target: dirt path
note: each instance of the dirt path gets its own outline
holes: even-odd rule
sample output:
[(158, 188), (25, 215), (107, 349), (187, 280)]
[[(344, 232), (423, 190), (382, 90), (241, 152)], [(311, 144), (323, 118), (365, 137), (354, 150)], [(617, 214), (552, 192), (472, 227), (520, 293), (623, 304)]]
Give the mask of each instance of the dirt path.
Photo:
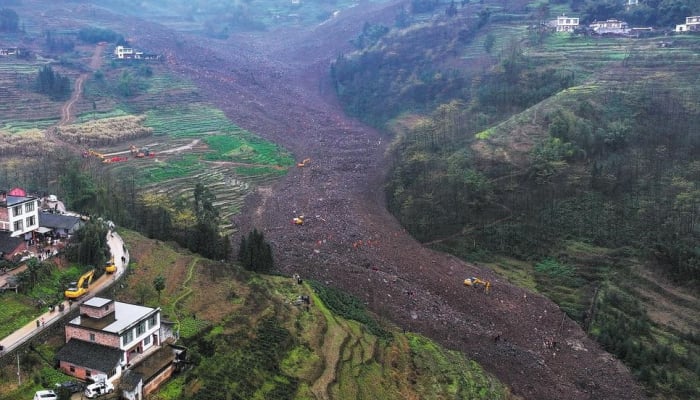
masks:
[[(61, 109), (61, 119), (58, 125), (65, 125), (69, 123), (73, 120), (73, 105), (81, 98), (83, 90), (83, 85), (90, 73), (81, 73), (74, 83), (74, 89), (70, 99), (65, 103), (63, 105)], [(94, 71), (100, 68), (102, 61), (102, 54), (106, 44), (97, 44), (89, 65), (91, 70)]]
[[(120, 22), (138, 45), (166, 55), (173, 72), (185, 75), (199, 86), (202, 93), (227, 113), (234, 123), (291, 149), (299, 158), (310, 157), (315, 161), (306, 168), (294, 168), (281, 181), (250, 196), (234, 223), (242, 235), (255, 227), (272, 243), (276, 264), (283, 273), (294, 273), (349, 291), (364, 301), (376, 314), (403, 327), (427, 335), (446, 346), (463, 352), (513, 388), (514, 393), (528, 399), (639, 399), (645, 397), (627, 369), (594, 342), (550, 300), (511, 285), (483, 266), (468, 264), (449, 255), (431, 251), (410, 237), (386, 209), (383, 189), (386, 141), (379, 132), (346, 116), (336, 101), (329, 78), (329, 63), (341, 52), (349, 50), (348, 38), (356, 36), (366, 22), (391, 25), (402, 3), (398, 1), (388, 4), (364, 3), (309, 29), (240, 34), (225, 41), (178, 35), (157, 25), (126, 18)], [(491, 293), (463, 286), (462, 281), (473, 275), (493, 282)], [(288, 223), (298, 213), (308, 217), (303, 227)]]

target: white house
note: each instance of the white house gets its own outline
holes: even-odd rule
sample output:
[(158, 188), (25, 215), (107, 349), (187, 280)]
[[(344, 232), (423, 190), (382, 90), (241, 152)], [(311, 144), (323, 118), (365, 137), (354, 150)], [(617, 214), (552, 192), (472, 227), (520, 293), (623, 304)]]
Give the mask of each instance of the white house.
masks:
[(696, 32), (700, 31), (700, 16), (691, 16), (686, 18), (686, 22), (683, 24), (676, 25), (675, 32)]
[(98, 373), (105, 373), (110, 380), (119, 378), (124, 370), (132, 363), (138, 360), (142, 354), (153, 347), (160, 346), (163, 340), (161, 333), (161, 316), (160, 309), (119, 302), (101, 297), (93, 297), (80, 305), (80, 315), (67, 323), (65, 327), (66, 344), (56, 355), (59, 366), (66, 373), (81, 379), (85, 379)]
[(0, 231), (4, 231), (11, 232), (11, 236), (18, 237), (25, 234), (25, 239), (31, 239), (31, 232), (39, 227), (39, 202), (36, 197), (28, 196), (22, 189), (13, 189), (8, 193), (4, 191), (0, 192)]
[(572, 32), (579, 27), (579, 18), (575, 17), (568, 17), (563, 15), (558, 17), (557, 16), (556, 25), (556, 32)]
[(121, 46), (116, 46), (114, 52), (115, 56), (119, 59), (139, 59), (143, 56), (143, 52), (136, 51), (135, 49), (126, 47), (119, 45)]
[(599, 34), (624, 34), (629, 31), (629, 27), (626, 22), (615, 19), (609, 19), (605, 21), (595, 21), (588, 26), (595, 32)]

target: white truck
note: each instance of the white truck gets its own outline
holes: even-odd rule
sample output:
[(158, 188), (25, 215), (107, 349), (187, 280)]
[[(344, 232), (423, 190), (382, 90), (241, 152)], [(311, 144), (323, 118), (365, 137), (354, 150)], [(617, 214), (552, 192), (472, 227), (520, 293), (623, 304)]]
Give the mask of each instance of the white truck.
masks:
[(90, 399), (110, 393), (114, 392), (114, 387), (112, 383), (107, 380), (107, 376), (103, 374), (100, 374), (93, 377), (94, 383), (87, 385), (84, 392), (85, 397)]

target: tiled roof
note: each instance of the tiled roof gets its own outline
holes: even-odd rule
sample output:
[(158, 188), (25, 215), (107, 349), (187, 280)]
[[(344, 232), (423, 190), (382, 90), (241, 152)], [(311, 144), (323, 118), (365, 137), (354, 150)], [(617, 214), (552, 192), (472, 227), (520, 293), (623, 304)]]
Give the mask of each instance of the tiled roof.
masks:
[(142, 375), (132, 370), (127, 370), (122, 376), (120, 380), (119, 387), (124, 390), (129, 391), (133, 391), (143, 379)]
[(72, 216), (66, 215), (49, 213), (41, 212), (39, 215), (39, 226), (57, 229), (69, 229), (74, 228), (76, 224), (80, 223), (80, 218), (76, 216)]
[(10, 232), (0, 232), (0, 253), (9, 253), (13, 251), (23, 243), (23, 239), (19, 237), (12, 237)]
[(92, 370), (107, 373), (114, 369), (120, 363), (122, 352), (120, 349), (99, 344), (80, 340), (73, 338), (68, 341), (56, 354), (55, 358), (59, 361), (62, 361)]

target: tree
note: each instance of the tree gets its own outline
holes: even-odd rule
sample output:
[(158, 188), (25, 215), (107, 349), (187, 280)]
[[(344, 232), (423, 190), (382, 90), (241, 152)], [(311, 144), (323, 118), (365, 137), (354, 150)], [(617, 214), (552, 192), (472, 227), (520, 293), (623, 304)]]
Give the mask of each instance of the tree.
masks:
[(271, 247), (265, 240), (263, 234), (255, 229), (246, 236), (248, 237), (242, 237), (238, 256), (238, 260), (246, 270), (259, 272), (266, 272), (272, 270), (274, 266)]
[(153, 284), (154, 288), (158, 294), (158, 299), (160, 302), (160, 296), (163, 289), (164, 291), (165, 285), (165, 279), (162, 275), (158, 275), (155, 279), (154, 277)]
[(38, 92), (49, 96), (53, 100), (58, 100), (66, 98), (71, 92), (69, 79), (53, 71), (50, 65), (45, 65), (40, 71), (37, 76), (36, 83), (36, 87)]
[(18, 15), (15, 11), (11, 9), (4, 8), (0, 10), (0, 32), (17, 32), (19, 29), (19, 19)]

